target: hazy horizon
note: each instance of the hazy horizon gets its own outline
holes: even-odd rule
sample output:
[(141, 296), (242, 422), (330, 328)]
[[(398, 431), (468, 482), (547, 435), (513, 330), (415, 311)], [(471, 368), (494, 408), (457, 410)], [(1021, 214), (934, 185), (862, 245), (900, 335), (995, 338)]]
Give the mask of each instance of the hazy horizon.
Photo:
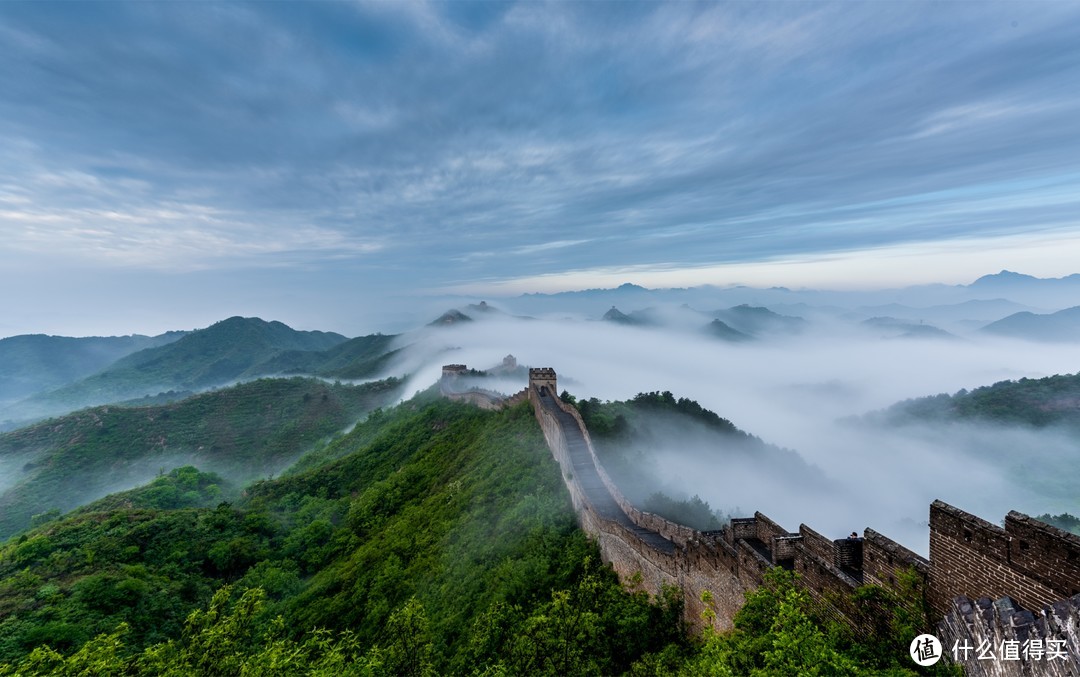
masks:
[(479, 299), (636, 283), (655, 289), (703, 284), (827, 289), (888, 288), (930, 282), (959, 284), (1005, 268), (1046, 278), (1071, 274), (1080, 255), (1080, 114), (1080, 6), (1064, 3), (964, 4), (461, 2), (254, 3), (0, 3), (0, 119), (0, 335), (148, 333), (204, 326), (231, 315), (254, 315), (351, 335), (398, 330), (416, 321), (409, 309), (427, 297), (459, 294)]
[[(262, 306), (266, 313), (257, 312), (260, 303), (218, 315), (213, 314), (217, 304), (202, 304), (199, 299), (191, 299), (191, 307), (180, 313), (162, 313), (158, 316), (122, 321), (110, 315), (99, 316), (90, 321), (61, 317), (42, 311), (37, 319), (41, 324), (26, 325), (17, 330), (12, 317), (0, 318), (0, 339), (21, 335), (40, 334), (75, 337), (143, 335), (152, 336), (172, 331), (188, 331), (205, 328), (229, 317), (257, 317), (269, 321), (280, 321), (296, 330), (336, 332), (351, 337), (380, 333), (400, 333), (431, 321), (448, 310), (486, 301), (514, 312), (528, 312), (538, 299), (550, 300), (550, 304), (559, 304), (565, 296), (618, 291), (630, 287), (661, 295), (691, 294), (694, 300), (707, 305), (711, 296), (717, 304), (762, 306), (806, 302), (805, 294), (823, 298), (832, 303), (856, 307), (876, 304), (904, 303), (915, 308), (945, 305), (952, 301), (1006, 299), (1012, 294), (998, 290), (988, 292), (962, 290), (975, 282), (974, 278), (954, 285), (937, 282), (898, 287), (832, 288), (789, 288), (781, 286), (758, 287), (743, 285), (694, 285), (683, 287), (644, 287), (628, 280), (612, 286), (561, 290), (557, 292), (503, 292), (485, 295), (452, 294), (400, 296), (385, 301), (390, 308), (375, 309), (368, 315), (343, 318), (336, 314), (284, 311), (284, 316), (273, 312), (278, 309)], [(1021, 298), (1033, 296), (1041, 302), (1029, 307), (1038, 312), (1052, 312), (1080, 304), (1080, 293), (1073, 298), (1071, 289), (1063, 301), (1061, 295), (1042, 292), (1021, 292)], [(606, 310), (605, 301), (593, 303), (595, 320)], [(622, 310), (640, 310), (653, 302), (625, 304)], [(1001, 269), (983, 274), (978, 278), (1008, 273), (1029, 274)], [(955, 287), (961, 295), (940, 294), (941, 287)], [(1077, 273), (1067, 273), (1057, 278), (1035, 278), (1045, 281), (1061, 280)], [(913, 294), (925, 289), (926, 294)]]

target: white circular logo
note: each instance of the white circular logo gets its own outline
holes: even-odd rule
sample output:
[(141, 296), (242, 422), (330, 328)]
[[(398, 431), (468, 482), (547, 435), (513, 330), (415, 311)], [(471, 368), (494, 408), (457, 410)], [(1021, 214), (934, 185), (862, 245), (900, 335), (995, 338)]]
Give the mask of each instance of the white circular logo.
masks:
[(936, 636), (928, 634), (923, 634), (915, 638), (911, 643), (909, 649), (909, 653), (915, 663), (921, 666), (931, 666), (937, 663), (942, 657), (942, 646), (940, 641)]

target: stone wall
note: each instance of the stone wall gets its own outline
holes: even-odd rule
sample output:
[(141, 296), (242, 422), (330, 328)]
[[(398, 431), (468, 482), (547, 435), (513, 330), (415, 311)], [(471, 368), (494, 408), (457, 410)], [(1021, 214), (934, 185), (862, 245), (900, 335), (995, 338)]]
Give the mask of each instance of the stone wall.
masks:
[(505, 405), (506, 398), (494, 392), (479, 390), (470, 390), (461, 392), (443, 392), (444, 396), (452, 400), (471, 404), (485, 410), (495, 410), (503, 408)]
[[(931, 507), (930, 602), (943, 616), (937, 630), (948, 655), (956, 654), (968, 675), (981, 677), (1080, 676), (1080, 549), (1080, 538), (1014, 511), (1006, 515), (1004, 529), (937, 500)], [(1014, 660), (1001, 657), (1010, 643), (1019, 656)], [(980, 660), (981, 648), (997, 656), (996, 660)], [(1051, 658), (1048, 650), (1051, 642), (1058, 642), (1059, 651)], [(1044, 652), (1040, 658), (1031, 654), (1032, 642)]]
[[(927, 601), (938, 614), (949, 614), (955, 594), (1013, 595), (1048, 618), (1056, 618), (1049, 604), (1080, 590), (1080, 539), (1020, 514), (1010, 512), (1003, 529), (937, 500), (931, 507), (931, 561), (867, 527), (859, 538), (829, 539), (804, 524), (793, 534), (759, 511), (751, 518), (736, 518), (719, 531), (704, 533), (636, 508), (622, 494), (597, 459), (588, 431), (575, 408), (555, 398), (553, 403), (572, 418), (584, 438), (603, 485), (633, 524), (665, 538), (679, 547), (673, 555), (654, 550), (622, 525), (597, 517), (569, 471), (564, 473), (584, 529), (598, 542), (604, 561), (610, 564), (624, 582), (658, 596), (667, 584), (682, 587), (686, 622), (701, 629), (706, 608), (714, 614), (712, 624), (718, 631), (729, 628), (748, 591), (760, 585), (767, 570), (775, 565), (794, 570), (821, 615), (857, 628), (863, 623), (880, 625), (892, 602), (852, 602), (853, 593), (862, 585), (874, 584), (909, 596), (912, 611), (919, 611)], [(567, 467), (564, 434), (556, 420), (530, 395), (550, 447), (562, 466)], [(1080, 644), (1069, 644), (1069, 651), (1080, 656)], [(712, 600), (708, 605), (701, 601), (705, 591)]]
[[(853, 606), (850, 595), (862, 584), (922, 593), (912, 604), (926, 603), (942, 619), (937, 631), (949, 651), (953, 642), (1012, 641), (1017, 638), (1063, 639), (1072, 662), (1045, 663), (989, 661), (965, 663), (968, 674), (1007, 677), (1026, 675), (1080, 675), (1080, 538), (1016, 512), (1008, 513), (1002, 528), (937, 500), (930, 507), (930, 561), (868, 527), (859, 538), (830, 539), (804, 524), (791, 533), (759, 511), (752, 518), (735, 518), (718, 531), (701, 532), (636, 508), (624, 496), (598, 460), (590, 436), (577, 410), (558, 399), (554, 369), (530, 369), (530, 386), (508, 398), (482, 389), (455, 393), (448, 382), (443, 394), (490, 410), (529, 400), (551, 452), (560, 467), (582, 529), (597, 541), (602, 556), (625, 584), (659, 598), (670, 585), (682, 589), (686, 621), (692, 628), (701, 629), (707, 616), (716, 630), (729, 629), (748, 592), (761, 584), (765, 573), (775, 565), (794, 570), (821, 614), (857, 628), (875, 609)], [(600, 484), (622, 512), (608, 508), (607, 518), (596, 509), (575, 476), (566, 437), (559, 420), (540, 402), (539, 387), (547, 387), (553, 405), (571, 419), (588, 450), (588, 459), (597, 473), (591, 481), (595, 493)], [(657, 536), (666, 541), (665, 550), (649, 544)], [(583, 458), (579, 438), (577, 458)]]
[(1009, 596), (1025, 608), (1037, 609), (1080, 592), (1080, 538), (1013, 512), (1008, 515), (1002, 528), (940, 501), (934, 501), (930, 511), (930, 540), (929, 603), (940, 614), (948, 613), (955, 595), (963, 595), (975, 599), (985, 597), (994, 599)]
[[(593, 508), (573, 469), (568, 450), (565, 434), (556, 418), (541, 404), (537, 389), (530, 388), (530, 396), (538, 422), (555, 459), (559, 464), (582, 529), (596, 540), (604, 562), (611, 566), (625, 585), (645, 591), (656, 599), (663, 595), (665, 586), (682, 589), (685, 621), (693, 628), (700, 630), (706, 624), (705, 611), (709, 610), (712, 627), (721, 630), (730, 629), (735, 612), (741, 607), (747, 586), (739, 575), (740, 557), (720, 534), (706, 534), (635, 509), (622, 495), (598, 462), (587, 431), (576, 410), (554, 397), (555, 406), (573, 417), (585, 439), (592, 459), (604, 485), (633, 524), (666, 537), (679, 547), (669, 553), (654, 549), (640, 537), (618, 522), (604, 519)], [(771, 564), (758, 559), (742, 564), (754, 586), (760, 583), (762, 573)]]

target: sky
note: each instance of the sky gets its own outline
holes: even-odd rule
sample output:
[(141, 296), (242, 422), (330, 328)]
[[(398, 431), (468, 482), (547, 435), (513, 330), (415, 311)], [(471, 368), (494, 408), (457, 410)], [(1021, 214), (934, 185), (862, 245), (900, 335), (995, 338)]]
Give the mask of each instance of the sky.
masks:
[(653, 286), (736, 284), (868, 288), (928, 282), (965, 283), (1005, 268), (1045, 278), (1079, 272), (1080, 225), (1080, 3), (832, 3), (458, 2), (211, 3), (0, 2), (0, 336), (22, 333), (117, 334), (200, 327), (237, 313), (356, 335), (394, 326), (412, 300), (448, 292), (487, 296), (635, 283)]

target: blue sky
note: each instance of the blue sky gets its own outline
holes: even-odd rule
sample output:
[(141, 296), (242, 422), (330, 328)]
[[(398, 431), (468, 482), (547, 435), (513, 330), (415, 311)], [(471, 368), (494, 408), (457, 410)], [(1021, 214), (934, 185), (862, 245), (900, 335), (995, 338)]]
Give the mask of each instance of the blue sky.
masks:
[(231, 314), (261, 315), (300, 325), (361, 334), (388, 325), (412, 296), (453, 291), (484, 295), (615, 285), (627, 281), (656, 286), (735, 283), (867, 287), (929, 281), (964, 282), (1005, 267), (1047, 277), (1077, 272), (1080, 259), (1080, 3), (823, 3), (459, 2), (445, 3), (0, 3), (0, 333), (121, 333), (201, 326)]

